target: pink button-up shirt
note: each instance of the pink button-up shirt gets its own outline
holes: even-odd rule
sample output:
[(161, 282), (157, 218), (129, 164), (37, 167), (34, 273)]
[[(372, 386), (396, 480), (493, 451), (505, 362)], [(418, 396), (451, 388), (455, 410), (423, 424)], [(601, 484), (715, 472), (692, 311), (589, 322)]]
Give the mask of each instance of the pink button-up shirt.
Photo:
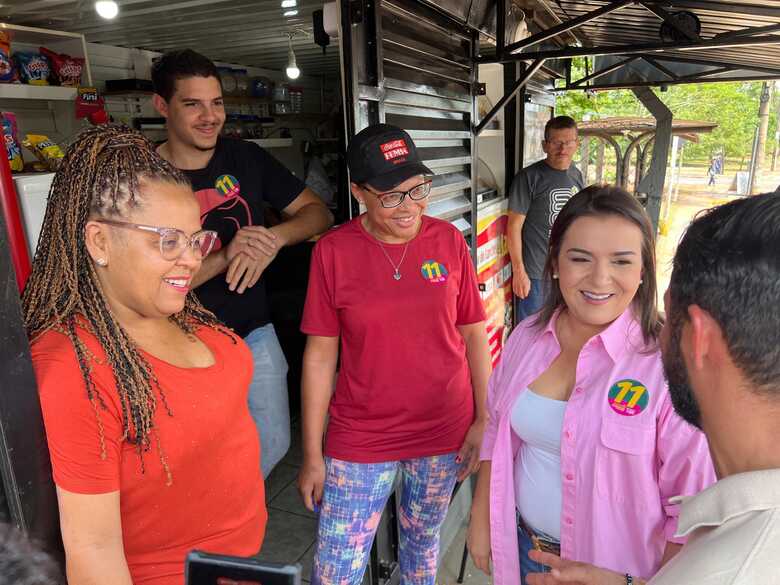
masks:
[[(684, 539), (674, 538), (679, 507), (669, 503), (669, 497), (695, 494), (715, 481), (714, 471), (704, 435), (681, 419), (673, 410), (663, 372), (660, 350), (645, 346), (639, 324), (629, 309), (600, 334), (590, 339), (583, 348), (577, 362), (575, 387), (566, 406), (561, 439), (561, 557), (648, 578), (658, 570), (667, 541), (682, 543)], [(561, 351), (555, 332), (556, 315), (547, 327), (541, 329), (531, 325), (535, 318), (522, 322), (511, 335), (489, 383), (488, 407), (490, 418), (481, 449), (481, 460), (491, 460), (490, 509), (491, 543), (495, 585), (518, 585), (520, 581), (519, 558), (515, 516), (514, 460), (521, 441), (511, 430), (510, 414), (517, 397), (548, 368)]]

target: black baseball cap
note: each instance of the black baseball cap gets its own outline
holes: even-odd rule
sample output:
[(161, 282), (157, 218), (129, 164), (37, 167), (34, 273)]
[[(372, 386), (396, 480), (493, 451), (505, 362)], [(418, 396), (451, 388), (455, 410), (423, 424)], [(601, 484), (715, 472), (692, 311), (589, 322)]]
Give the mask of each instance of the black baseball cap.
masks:
[(352, 182), (359, 184), (367, 184), (379, 191), (387, 191), (416, 175), (433, 175), (432, 171), (422, 163), (414, 143), (408, 133), (396, 126), (385, 124), (377, 124), (368, 127), (356, 134), (350, 142), (347, 153), (347, 159)]

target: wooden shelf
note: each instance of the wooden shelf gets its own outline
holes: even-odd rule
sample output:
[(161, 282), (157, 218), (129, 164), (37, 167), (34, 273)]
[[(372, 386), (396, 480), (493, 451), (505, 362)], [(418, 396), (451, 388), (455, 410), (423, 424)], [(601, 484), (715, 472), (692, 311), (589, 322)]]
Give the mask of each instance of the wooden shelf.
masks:
[(271, 139), (245, 139), (249, 142), (255, 143), (264, 148), (272, 148), (289, 147), (293, 145), (293, 141), (292, 138), (275, 138)]
[(223, 97), (224, 103), (229, 104), (271, 104), (271, 98), (266, 98), (247, 96), (234, 96), (224, 95)]
[(28, 99), (39, 100), (70, 101), (75, 100), (77, 93), (77, 88), (72, 87), (50, 86), (41, 86), (22, 84), (0, 84), (0, 99)]

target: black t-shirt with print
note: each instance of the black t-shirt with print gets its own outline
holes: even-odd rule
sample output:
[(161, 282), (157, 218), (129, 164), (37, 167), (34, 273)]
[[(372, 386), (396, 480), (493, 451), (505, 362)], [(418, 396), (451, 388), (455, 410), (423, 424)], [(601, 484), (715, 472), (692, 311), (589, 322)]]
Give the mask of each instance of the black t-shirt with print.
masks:
[[(214, 154), (206, 168), (192, 171), (184, 171), (190, 180), (200, 205), (202, 228), (216, 231), (219, 237), (214, 250), (227, 246), (240, 228), (249, 225), (264, 225), (264, 207), (269, 206), (280, 211), (289, 205), (304, 189), (305, 185), (271, 155), (254, 143), (230, 138), (219, 138)], [(264, 277), (242, 294), (229, 291), (223, 272), (198, 287), (196, 293), (202, 304), (241, 336), (246, 336), (253, 330), (268, 323), (270, 319)]]

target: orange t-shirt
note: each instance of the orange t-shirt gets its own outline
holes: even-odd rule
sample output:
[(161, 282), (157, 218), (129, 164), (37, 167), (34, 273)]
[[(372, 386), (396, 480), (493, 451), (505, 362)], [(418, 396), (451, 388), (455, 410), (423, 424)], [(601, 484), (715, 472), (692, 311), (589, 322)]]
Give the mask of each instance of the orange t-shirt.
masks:
[(255, 555), (261, 547), (267, 520), (263, 481), (260, 469), (259, 439), (246, 402), (252, 371), (252, 357), (243, 340), (235, 337), (235, 343), (221, 332), (203, 326), (196, 335), (213, 353), (216, 364), (207, 368), (180, 368), (146, 354), (173, 413), (170, 417), (159, 399), (154, 422), (173, 477), (169, 487), (153, 437), (151, 449), (143, 456), (144, 471), (134, 445), (123, 440), (122, 410), (112, 371), (103, 361), (105, 354), (95, 337), (79, 328), (78, 335), (99, 361), (90, 361), (94, 383), (107, 408), (97, 408), (104, 428), (106, 459), (102, 459), (97, 419), (87, 393), (72, 343), (65, 335), (50, 330), (32, 345), (32, 357), (38, 385), (55, 483), (64, 490), (82, 494), (99, 494), (119, 491), (125, 553), (134, 584), (183, 585), (184, 559), (190, 549), (241, 556)]

